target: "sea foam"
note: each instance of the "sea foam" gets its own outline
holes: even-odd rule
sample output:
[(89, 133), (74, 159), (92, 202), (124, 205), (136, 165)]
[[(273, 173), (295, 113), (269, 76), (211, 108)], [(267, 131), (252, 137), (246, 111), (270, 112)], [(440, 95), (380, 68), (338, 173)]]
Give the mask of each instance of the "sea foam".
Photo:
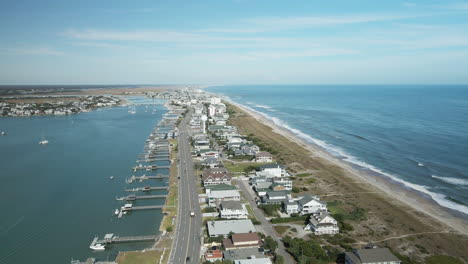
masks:
[[(468, 215), (468, 207), (454, 202), (447, 199), (445, 195), (430, 191), (428, 186), (420, 185), (408, 182), (396, 176), (386, 172), (353, 156), (340, 148), (327, 143), (327, 142), (314, 138), (298, 129), (290, 127), (285, 121), (262, 112), (245, 105), (241, 106), (264, 117), (272, 121), (276, 125), (290, 131), (299, 137), (310, 143), (317, 145), (336, 157), (340, 158), (344, 161), (356, 165), (361, 168), (366, 169), (387, 177), (394, 181), (399, 183), (407, 187), (425, 194), (429, 196), (440, 205), (463, 213)], [(232, 103), (237, 104), (227, 96), (224, 95), (224, 99)]]
[(447, 177), (441, 177), (436, 175), (432, 175), (432, 178), (435, 178), (450, 184), (457, 185), (464, 185), (468, 186), (468, 180), (466, 179), (457, 178)]

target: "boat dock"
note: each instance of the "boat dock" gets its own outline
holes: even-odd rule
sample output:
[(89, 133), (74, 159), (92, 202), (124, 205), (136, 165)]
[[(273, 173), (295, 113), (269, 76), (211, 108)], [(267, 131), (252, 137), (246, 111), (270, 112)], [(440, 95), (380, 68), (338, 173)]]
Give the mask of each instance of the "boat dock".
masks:
[(141, 182), (145, 180), (152, 179), (158, 179), (169, 178), (169, 176), (167, 175), (163, 175), (149, 176), (145, 175), (141, 176), (136, 176), (134, 175), (125, 181), (129, 184), (135, 182), (133, 181), (137, 181)]
[(128, 236), (122, 237), (116, 236), (113, 234), (106, 234), (103, 239), (99, 239), (99, 237), (95, 237), (91, 243), (90, 248), (97, 244), (108, 245), (106, 244), (116, 243), (120, 243), (139, 242), (149, 242), (156, 241), (160, 238), (159, 237), (158, 235), (136, 236)]
[(168, 196), (166, 195), (146, 195), (138, 196), (134, 195), (131, 195), (127, 196), (116, 198), (116, 200), (123, 201), (133, 201), (143, 199), (152, 199), (165, 198)]
[(125, 189), (125, 191), (129, 192), (142, 191), (161, 190), (168, 190), (169, 188), (168, 186), (158, 187), (153, 187), (145, 186), (145, 187), (129, 189)]
[(147, 171), (159, 169), (168, 169), (171, 167), (169, 166), (165, 166), (151, 165), (147, 165), (145, 166), (141, 164), (139, 164), (139, 165), (132, 168), (135, 173), (138, 170), (145, 170)]
[(122, 211), (127, 211), (144, 210), (161, 209), (165, 208), (164, 207), (164, 205), (151, 205), (147, 206), (134, 206), (128, 207), (126, 206), (122, 207)]
[(164, 161), (169, 161), (171, 160), (167, 157), (168, 158), (159, 158), (141, 159), (136, 161), (137, 163), (142, 162), (149, 162)]

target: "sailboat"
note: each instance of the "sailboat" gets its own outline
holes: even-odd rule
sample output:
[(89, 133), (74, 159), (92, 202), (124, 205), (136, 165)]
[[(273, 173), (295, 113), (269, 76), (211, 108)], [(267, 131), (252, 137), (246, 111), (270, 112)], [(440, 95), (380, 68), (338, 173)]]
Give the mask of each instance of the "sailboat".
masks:
[(135, 106), (132, 106), (128, 112), (131, 114), (136, 114), (136, 110)]

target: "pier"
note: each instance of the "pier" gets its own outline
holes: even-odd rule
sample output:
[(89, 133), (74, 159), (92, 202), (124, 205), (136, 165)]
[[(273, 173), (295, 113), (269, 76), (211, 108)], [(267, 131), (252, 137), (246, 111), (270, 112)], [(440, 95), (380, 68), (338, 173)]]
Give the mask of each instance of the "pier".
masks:
[(141, 159), (136, 161), (137, 163), (142, 162), (149, 162), (164, 161), (170, 161), (170, 159), (168, 158), (154, 158), (150, 159)]
[(154, 241), (155, 242), (161, 237), (157, 235), (137, 236), (128, 236), (122, 237), (116, 236), (113, 234), (106, 234), (102, 240), (97, 237), (94, 238), (90, 245), (90, 248), (96, 247), (94, 246), (98, 244), (105, 245), (107, 245), (113, 243), (122, 243), (141, 242), (150, 242)]
[(161, 209), (165, 208), (164, 207), (164, 205), (151, 205), (147, 206), (134, 206), (128, 207), (126, 206), (122, 207), (122, 211), (126, 211), (143, 210)]
[(128, 195), (130, 196), (119, 197), (121, 198), (116, 198), (116, 200), (123, 201), (133, 201), (143, 199), (152, 199), (165, 198), (168, 196), (166, 195), (144, 195), (140, 196), (132, 195)]
[(133, 181), (137, 181), (141, 182), (145, 180), (152, 179), (158, 179), (169, 178), (169, 176), (168, 175), (164, 175), (148, 176), (145, 175), (141, 176), (137, 176), (133, 175), (133, 176), (125, 181), (129, 184), (135, 182)]
[(168, 169), (171, 167), (169, 166), (164, 166), (152, 165), (148, 165), (144, 166), (141, 164), (138, 166), (133, 167), (133, 171), (136, 172), (138, 170), (144, 170), (149, 171), (159, 169)]
[(129, 189), (125, 189), (125, 191), (129, 192), (142, 191), (161, 190), (168, 190), (169, 188), (168, 186), (160, 187), (153, 187), (145, 186), (145, 187)]

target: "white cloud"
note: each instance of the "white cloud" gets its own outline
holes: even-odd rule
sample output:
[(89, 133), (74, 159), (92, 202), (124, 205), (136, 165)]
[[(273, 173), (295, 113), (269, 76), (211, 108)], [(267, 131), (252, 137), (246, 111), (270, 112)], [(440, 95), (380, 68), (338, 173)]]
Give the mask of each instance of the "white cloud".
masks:
[(364, 14), (362, 15), (325, 16), (308, 16), (286, 17), (269, 17), (249, 19), (242, 21), (241, 25), (235, 27), (213, 28), (204, 29), (201, 31), (210, 32), (239, 33), (253, 33), (294, 29), (312, 28), (317, 27), (354, 24), (387, 21), (391, 21), (427, 16), (423, 14), (403, 15), (375, 14)]
[(26, 47), (22, 48), (6, 48), (2, 49), (2, 53), (14, 54), (25, 55), (33, 55), (54, 56), (60, 56), (65, 54), (64, 52), (48, 47)]

